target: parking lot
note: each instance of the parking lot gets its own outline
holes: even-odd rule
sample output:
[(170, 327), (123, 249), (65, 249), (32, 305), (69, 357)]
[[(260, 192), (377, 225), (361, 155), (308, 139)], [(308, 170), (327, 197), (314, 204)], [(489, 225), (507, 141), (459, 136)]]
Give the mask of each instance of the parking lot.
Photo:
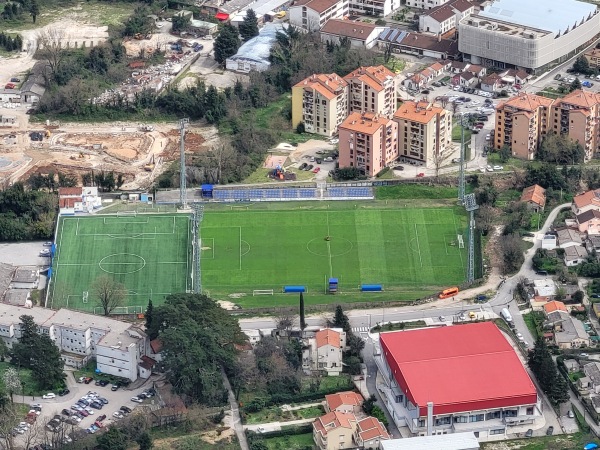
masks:
[(73, 430), (87, 430), (101, 416), (106, 414), (106, 418), (101, 422), (106, 426), (121, 419), (113, 416), (123, 406), (132, 410), (140, 404), (152, 404), (156, 402), (156, 397), (145, 399), (140, 403), (132, 401), (131, 398), (151, 387), (151, 382), (147, 381), (142, 387), (132, 390), (126, 387), (122, 387), (115, 391), (111, 391), (111, 384), (104, 386), (96, 385), (94, 381), (89, 384), (75, 382), (72, 374), (67, 372), (67, 388), (71, 391), (67, 394), (50, 399), (42, 399), (38, 397), (15, 397), (16, 402), (23, 401), (30, 406), (35, 405), (41, 407), (41, 412), (37, 418), (35, 425), (23, 433), (18, 434), (17, 439), (23, 442), (36, 443), (35, 436), (31, 436), (34, 432), (39, 434), (39, 429), (46, 426), (56, 415), (61, 416), (66, 420), (67, 416), (62, 414), (63, 409), (75, 413), (71, 407), (84, 396), (90, 392), (95, 393), (109, 402), (100, 409), (89, 408), (93, 413), (82, 418), (78, 425), (72, 426), (63, 422), (67, 435)]

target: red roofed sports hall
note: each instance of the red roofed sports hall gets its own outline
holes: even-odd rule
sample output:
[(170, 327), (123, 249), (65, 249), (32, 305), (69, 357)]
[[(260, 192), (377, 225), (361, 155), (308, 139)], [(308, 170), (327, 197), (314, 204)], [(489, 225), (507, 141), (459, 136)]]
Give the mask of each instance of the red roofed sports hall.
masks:
[(380, 334), (380, 352), (376, 352), (375, 358), (378, 368), (377, 385), (388, 411), (399, 428), (408, 428), (412, 436), (419, 436), (460, 432), (474, 432), (480, 440), (491, 440), (504, 437), (508, 433), (524, 432), (542, 418), (542, 402), (532, 381), (510, 343), (492, 321), (479, 323), (385, 333)]

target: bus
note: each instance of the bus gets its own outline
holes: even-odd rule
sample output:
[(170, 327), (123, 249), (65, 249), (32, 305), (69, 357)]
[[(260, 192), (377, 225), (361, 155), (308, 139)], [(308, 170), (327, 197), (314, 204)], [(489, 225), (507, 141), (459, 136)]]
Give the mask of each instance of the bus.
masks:
[(438, 297), (441, 299), (443, 299), (455, 296), (459, 291), (459, 288), (457, 287), (453, 287), (446, 289), (441, 292)]

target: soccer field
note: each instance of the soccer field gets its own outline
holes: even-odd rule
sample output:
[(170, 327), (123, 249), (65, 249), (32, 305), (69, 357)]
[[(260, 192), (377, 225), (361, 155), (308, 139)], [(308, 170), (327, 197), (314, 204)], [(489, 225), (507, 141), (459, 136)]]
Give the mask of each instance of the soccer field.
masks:
[(465, 279), (466, 249), (458, 246), (459, 234), (467, 241), (465, 230), (466, 218), (451, 207), (430, 208), (362, 206), (347, 202), (334, 205), (313, 204), (294, 210), (285, 205), (279, 209), (275, 206), (251, 205), (246, 209), (206, 210), (201, 228), (201, 268), (203, 288), (216, 298), (233, 297), (235, 302), (248, 307), (268, 304), (272, 297), (252, 297), (253, 291), (273, 289), (275, 293), (281, 292), (284, 285), (301, 285), (307, 287), (309, 295), (325, 294), (328, 277), (339, 278), (340, 293), (358, 293), (360, 284), (382, 284), (386, 292), (408, 292), (415, 295), (462, 283)]
[(61, 217), (58, 225), (56, 243), (57, 247), (52, 264), (52, 274), (48, 306), (52, 308), (68, 307), (74, 309), (99, 312), (98, 302), (89, 288), (99, 275), (107, 275), (124, 285), (127, 291), (126, 306), (130, 307), (127, 312), (144, 312), (149, 299), (159, 304), (170, 293), (184, 292), (191, 287), (192, 258), (191, 231), (190, 215), (172, 215), (101, 216), (87, 217)]

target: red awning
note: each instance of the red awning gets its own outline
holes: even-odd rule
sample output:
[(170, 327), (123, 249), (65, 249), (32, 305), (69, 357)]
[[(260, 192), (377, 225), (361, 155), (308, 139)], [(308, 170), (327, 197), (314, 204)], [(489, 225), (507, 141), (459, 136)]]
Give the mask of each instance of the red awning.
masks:
[(221, 21), (225, 21), (229, 19), (229, 14), (220, 12), (215, 15), (215, 18)]

